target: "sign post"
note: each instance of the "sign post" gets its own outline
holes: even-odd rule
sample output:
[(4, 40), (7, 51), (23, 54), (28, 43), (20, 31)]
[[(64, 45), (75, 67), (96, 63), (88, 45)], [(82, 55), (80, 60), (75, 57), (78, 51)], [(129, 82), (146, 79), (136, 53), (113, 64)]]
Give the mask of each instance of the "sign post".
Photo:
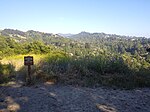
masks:
[(24, 59), (24, 65), (27, 66), (28, 66), (28, 74), (27, 83), (30, 84), (31, 82), (31, 65), (35, 64), (34, 63), (33, 60), (33, 56), (25, 56)]

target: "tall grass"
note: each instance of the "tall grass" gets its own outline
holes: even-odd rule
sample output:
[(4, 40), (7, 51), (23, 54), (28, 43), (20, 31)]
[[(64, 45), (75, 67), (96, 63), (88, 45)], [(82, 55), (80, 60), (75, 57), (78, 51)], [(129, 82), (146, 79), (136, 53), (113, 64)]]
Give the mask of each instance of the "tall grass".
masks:
[(17, 71), (20, 69), (22, 69), (20, 68), (24, 66), (24, 56), (33, 56), (34, 58), (34, 63), (35, 65), (39, 63), (39, 61), (40, 61), (46, 57), (48, 55), (44, 54), (28, 54), (24, 55), (18, 55), (6, 57), (1, 60), (0, 61), (2, 64), (12, 64), (15, 68), (16, 72)]
[[(52, 80), (56, 82), (56, 81), (64, 84), (74, 84), (84, 86), (102, 85), (109, 86), (114, 86), (126, 88), (143, 87), (150, 87), (150, 74), (149, 76), (150, 70), (148, 69), (142, 69), (142, 67), (139, 71), (135, 71), (129, 68), (128, 66), (122, 59), (118, 58), (113, 58), (116, 60), (109, 60), (109, 58), (104, 57), (100, 56), (96, 57), (87, 57), (89, 58), (84, 57), (76, 58), (77, 57), (72, 57), (62, 52), (51, 52), (47, 54), (27, 54), (34, 57), (34, 66), (32, 66), (32, 75), (35, 82), (41, 81)], [(24, 63), (24, 56), (28, 56), (26, 55), (16, 55), (18, 56), (13, 56), (7, 57), (1, 60), (1, 63), (5, 65), (6, 64), (10, 64), (14, 66), (16, 73), (18, 70), (18, 74), (27, 74), (27, 70), (25, 66), (23, 65)]]
[(7, 82), (11, 80), (11, 76), (19, 75), (24, 77), (24, 79), (27, 74), (27, 67), (24, 66), (24, 56), (28, 56), (29, 55), (34, 57), (34, 64), (35, 64), (32, 68), (35, 72), (36, 68), (36, 67), (40, 61), (41, 61), (48, 55), (44, 54), (37, 54), (39, 55), (32, 54), (29, 54), (25, 55), (20, 55), (10, 56), (6, 57), (1, 60), (0, 61), (0, 83), (2, 83)]

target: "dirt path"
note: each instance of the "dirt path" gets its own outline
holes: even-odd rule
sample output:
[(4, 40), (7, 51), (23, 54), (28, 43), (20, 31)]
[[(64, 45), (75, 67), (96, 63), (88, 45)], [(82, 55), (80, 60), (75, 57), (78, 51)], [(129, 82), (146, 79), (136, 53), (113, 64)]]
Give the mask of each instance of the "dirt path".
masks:
[(83, 87), (65, 86), (59, 85), (43, 84), (35, 86), (29, 87), (24, 87), (26, 86), (21, 87), (14, 85), (10, 87), (0, 87), (0, 112), (11, 112), (8, 110), (19, 112), (142, 112), (146, 112), (150, 111), (150, 90), (149, 88), (130, 90), (116, 90), (105, 88), (99, 87), (101, 88), (87, 88)]

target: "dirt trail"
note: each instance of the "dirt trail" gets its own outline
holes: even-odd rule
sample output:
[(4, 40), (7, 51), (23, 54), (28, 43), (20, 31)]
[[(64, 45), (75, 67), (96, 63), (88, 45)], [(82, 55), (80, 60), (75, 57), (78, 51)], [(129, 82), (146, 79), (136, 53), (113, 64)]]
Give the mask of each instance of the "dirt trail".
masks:
[(53, 85), (47, 83), (29, 87), (27, 87), (12, 83), (10, 86), (4, 87), (0, 87), (0, 112), (8, 112), (12, 111), (21, 112), (142, 112), (146, 112), (150, 111), (150, 90), (149, 88), (130, 90), (123, 90), (115, 89), (117, 90), (102, 87), (96, 88), (77, 87), (71, 86)]

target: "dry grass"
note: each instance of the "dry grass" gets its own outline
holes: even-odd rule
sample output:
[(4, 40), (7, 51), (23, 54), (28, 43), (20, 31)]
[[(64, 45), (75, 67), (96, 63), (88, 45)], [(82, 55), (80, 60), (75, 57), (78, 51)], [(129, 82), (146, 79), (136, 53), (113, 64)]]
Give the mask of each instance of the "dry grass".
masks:
[(15, 66), (15, 70), (17, 71), (21, 69), (24, 65), (24, 56), (33, 56), (34, 58), (34, 64), (36, 65), (48, 55), (44, 54), (39, 54), (37, 55), (33, 54), (30, 54), (26, 55), (19, 55), (6, 57), (1, 60), (0, 59), (0, 63), (5, 64), (13, 64), (11, 65)]

